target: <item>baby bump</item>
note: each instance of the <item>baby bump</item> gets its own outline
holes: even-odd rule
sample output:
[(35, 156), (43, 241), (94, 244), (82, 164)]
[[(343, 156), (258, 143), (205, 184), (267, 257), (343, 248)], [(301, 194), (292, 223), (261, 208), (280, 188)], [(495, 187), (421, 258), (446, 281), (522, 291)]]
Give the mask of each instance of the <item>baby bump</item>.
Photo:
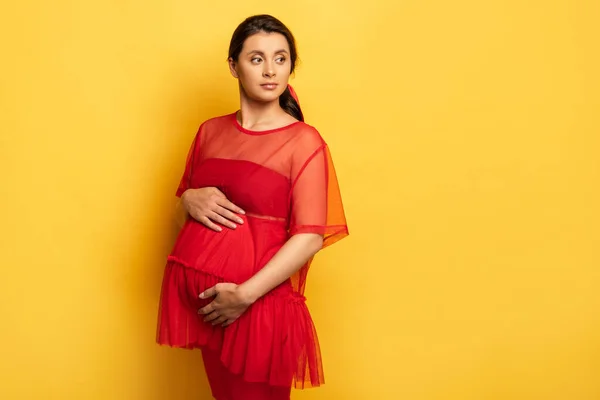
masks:
[(169, 259), (179, 261), (187, 267), (209, 274), (228, 282), (241, 283), (251, 277), (255, 271), (256, 255), (252, 233), (247, 223), (241, 224), (235, 229), (224, 228), (222, 232), (216, 232), (206, 227), (197, 221), (190, 219), (186, 223), (179, 234)]

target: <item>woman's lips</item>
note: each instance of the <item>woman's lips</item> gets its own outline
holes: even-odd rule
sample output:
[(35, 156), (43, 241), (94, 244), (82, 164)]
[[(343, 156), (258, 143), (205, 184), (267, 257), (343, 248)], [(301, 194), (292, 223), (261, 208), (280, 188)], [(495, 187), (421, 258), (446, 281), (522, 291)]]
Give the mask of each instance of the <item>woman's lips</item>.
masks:
[(276, 83), (268, 83), (264, 84), (261, 84), (261, 87), (267, 90), (273, 90), (277, 88), (278, 84)]

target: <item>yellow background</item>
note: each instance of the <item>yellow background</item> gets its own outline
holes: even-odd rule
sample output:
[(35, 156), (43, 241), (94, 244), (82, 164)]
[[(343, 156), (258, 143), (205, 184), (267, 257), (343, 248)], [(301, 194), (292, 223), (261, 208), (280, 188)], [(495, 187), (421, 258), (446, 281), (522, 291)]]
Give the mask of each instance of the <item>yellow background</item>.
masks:
[(317, 127), (332, 147), (352, 235), (318, 256), (309, 280), (308, 297), (322, 345), (327, 385), (292, 395), (294, 399), (471, 400), (600, 400), (600, 162), (599, 5), (598, 1), (439, 1), (227, 1), (13, 1), (2, 1), (0, 16), (1, 51), (0, 98), (0, 252), (0, 399), (61, 399), (183, 400), (209, 398), (199, 353), (158, 347), (154, 341), (158, 298), (163, 265), (176, 233), (172, 218), (174, 193), (193, 134), (203, 120), (238, 108), (237, 87), (226, 66), (227, 44), (236, 25), (248, 15), (266, 12), (281, 18), (297, 36), (302, 62), (293, 81), (309, 123)]

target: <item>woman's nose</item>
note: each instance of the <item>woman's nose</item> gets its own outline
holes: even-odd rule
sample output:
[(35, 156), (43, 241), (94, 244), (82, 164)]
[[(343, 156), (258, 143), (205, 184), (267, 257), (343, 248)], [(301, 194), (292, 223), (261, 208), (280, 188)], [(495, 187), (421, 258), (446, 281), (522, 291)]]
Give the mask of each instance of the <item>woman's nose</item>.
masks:
[(273, 69), (272, 65), (268, 64), (270, 65), (265, 64), (265, 68), (263, 72), (263, 76), (267, 78), (273, 78), (275, 75), (274, 69)]

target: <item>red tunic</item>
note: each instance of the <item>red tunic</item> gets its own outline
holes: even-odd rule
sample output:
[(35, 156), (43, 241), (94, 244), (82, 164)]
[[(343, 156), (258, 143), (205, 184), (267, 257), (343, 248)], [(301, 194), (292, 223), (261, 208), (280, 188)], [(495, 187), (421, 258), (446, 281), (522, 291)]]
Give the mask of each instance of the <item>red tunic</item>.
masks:
[[(304, 292), (310, 261), (293, 276), (254, 303), (239, 319), (226, 328), (203, 322), (197, 311), (214, 299), (200, 300), (198, 294), (220, 282), (243, 283), (264, 266), (291, 236), (300, 233), (318, 233), (324, 236), (324, 247), (346, 236), (348, 232), (338, 184), (328, 147), (316, 129), (302, 122), (267, 131), (251, 131), (241, 127), (234, 113), (208, 120), (201, 125), (190, 149), (184, 174), (176, 193), (178, 197), (188, 188), (217, 187), (235, 204), (245, 210), (244, 222), (235, 229), (224, 228), (222, 232), (215, 232), (190, 218), (180, 232), (166, 265), (161, 293), (157, 341), (161, 344), (187, 348), (202, 348), (217, 355), (222, 367), (240, 381), (286, 387), (320, 386), (323, 382), (323, 371), (316, 331), (305, 303)], [(214, 363), (205, 363), (207, 368), (214, 368)]]

